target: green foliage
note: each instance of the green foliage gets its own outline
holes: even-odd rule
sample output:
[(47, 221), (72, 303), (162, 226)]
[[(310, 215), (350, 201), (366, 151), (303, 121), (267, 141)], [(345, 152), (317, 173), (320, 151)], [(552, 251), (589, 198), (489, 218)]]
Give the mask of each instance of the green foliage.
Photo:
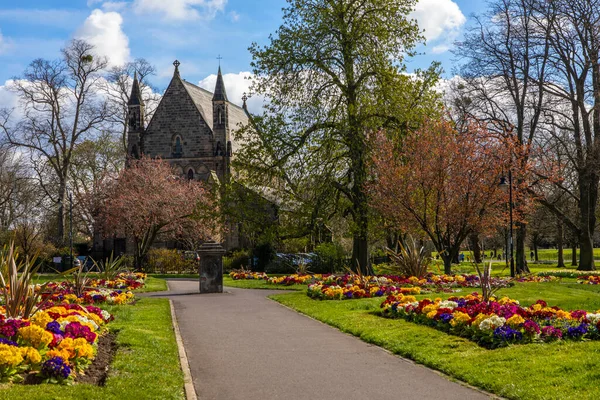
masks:
[(223, 269), (225, 272), (229, 272), (232, 270), (240, 269), (249, 265), (249, 261), (250, 251), (243, 249), (239, 250), (236, 250), (227, 255), (223, 257)]
[(31, 258), (19, 259), (19, 255), (14, 248), (14, 242), (4, 246), (0, 253), (0, 279), (2, 286), (0, 290), (6, 312), (6, 317), (11, 318), (23, 318), (27, 319), (34, 315), (39, 309), (43, 307), (44, 303), (40, 301), (40, 293), (47, 289), (47, 282), (41, 285), (40, 291), (36, 292), (32, 284), (33, 278), (39, 267), (36, 263), (37, 256)]
[(187, 272), (193, 272), (197, 270), (198, 266), (196, 261), (187, 259), (184, 258), (181, 253), (173, 249), (166, 249), (163, 248), (159, 249), (152, 249), (148, 251), (147, 272), (152, 273), (159, 273), (163, 274), (170, 273), (175, 273), (179, 274)]
[(347, 258), (346, 253), (341, 244), (334, 242), (330, 243), (322, 243), (315, 247), (315, 253), (318, 255), (314, 266), (311, 267), (315, 273), (332, 273), (342, 271), (347, 263)]
[(289, 0), (282, 24), (267, 46), (251, 45), (250, 50), (255, 78), (251, 91), (267, 97), (264, 114), (253, 118), (252, 125), (238, 132), (242, 147), (233, 162), (244, 184), (269, 193), (278, 199), (280, 206), (281, 238), (305, 237), (314, 233), (321, 222), (326, 223), (336, 216), (350, 219), (355, 247), (352, 261), (366, 268), (368, 264), (367, 247), (369, 220), (365, 184), (367, 180), (368, 134), (383, 127), (397, 135), (417, 124), (417, 114), (439, 109), (439, 96), (432, 90), (440, 70), (434, 65), (427, 73), (419, 72), (417, 78), (404, 74), (404, 57), (413, 54), (415, 45), (422, 40), (417, 25), (409, 16), (416, 1), (408, 0), (324, 1)]
[(89, 271), (84, 271), (84, 264), (82, 263), (77, 267), (71, 268), (61, 273), (62, 276), (68, 276), (72, 275), (72, 281), (71, 283), (74, 291), (77, 296), (83, 296), (86, 287), (88, 287), (92, 278), (89, 275)]

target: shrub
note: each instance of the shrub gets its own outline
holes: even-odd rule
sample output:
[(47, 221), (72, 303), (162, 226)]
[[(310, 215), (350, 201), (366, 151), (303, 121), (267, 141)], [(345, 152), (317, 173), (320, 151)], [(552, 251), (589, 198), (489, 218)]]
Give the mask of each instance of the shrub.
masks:
[(239, 249), (241, 250), (236, 250), (231, 252), (230, 254), (223, 257), (223, 268), (225, 272), (229, 272), (233, 270), (238, 270), (249, 266), (249, 255), (250, 255), (249, 251), (244, 249)]
[(193, 260), (186, 260), (180, 252), (174, 249), (166, 249), (162, 248), (160, 249), (151, 249), (148, 253), (147, 272), (164, 274), (169, 273), (175, 273), (179, 274), (189, 272), (197, 272), (197, 263)]
[(316, 273), (333, 273), (341, 271), (347, 266), (347, 262), (345, 250), (343, 248), (339, 243), (321, 243), (314, 249), (317, 256), (313, 266), (311, 266), (311, 270)]

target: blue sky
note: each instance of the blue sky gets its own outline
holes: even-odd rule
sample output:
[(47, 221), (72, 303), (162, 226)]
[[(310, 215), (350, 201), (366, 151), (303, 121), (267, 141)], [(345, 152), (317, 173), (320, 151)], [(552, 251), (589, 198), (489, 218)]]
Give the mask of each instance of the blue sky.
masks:
[[(249, 74), (251, 58), (246, 48), (253, 42), (266, 43), (269, 34), (274, 32), (280, 24), (285, 0), (129, 0), (125, 1), (83, 0), (26, 0), (16, 1), (0, 0), (0, 88), (7, 80), (19, 75), (32, 60), (39, 57), (53, 59), (58, 57), (60, 48), (72, 37), (83, 38), (95, 44), (101, 53), (106, 54), (114, 64), (140, 57), (145, 58), (157, 67), (158, 75), (152, 78), (152, 83), (160, 89), (164, 89), (172, 76), (172, 61), (179, 58), (181, 75), (189, 81), (209, 87), (213, 84), (218, 64), (217, 55), (222, 55), (221, 63), (227, 86), (243, 88), (229, 90), (230, 97), (240, 97), (246, 83), (243, 78)], [(448, 78), (453, 65), (450, 51), (453, 40), (458, 40), (471, 14), (485, 10), (485, 3), (478, 1), (456, 0), (420, 0), (413, 15), (418, 21), (429, 40), (427, 46), (419, 48), (421, 55), (408, 61), (409, 70), (426, 67), (434, 60), (441, 61)]]

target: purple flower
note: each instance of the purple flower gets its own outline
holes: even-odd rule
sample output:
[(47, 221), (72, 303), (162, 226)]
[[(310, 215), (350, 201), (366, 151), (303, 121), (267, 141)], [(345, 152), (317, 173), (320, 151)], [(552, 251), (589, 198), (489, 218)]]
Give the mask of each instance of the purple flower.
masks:
[(496, 328), (494, 331), (494, 336), (501, 339), (505, 341), (509, 341), (520, 340), (522, 339), (522, 333), (519, 331), (513, 329), (507, 325), (504, 325), (504, 326)]
[(28, 326), (31, 324), (27, 321), (25, 321), (18, 319), (8, 319), (0, 322), (0, 335), (1, 335), (7, 338), (14, 337), (17, 333), (18, 329), (22, 327)]
[(15, 342), (11, 340), (3, 338), (0, 337), (0, 343), (13, 346), (17, 346), (19, 345)]
[(585, 323), (581, 323), (579, 326), (575, 327), (569, 327), (567, 332), (567, 336), (576, 339), (580, 338), (587, 333), (587, 331), (588, 325)]
[(59, 323), (56, 321), (50, 321), (46, 326), (46, 330), (53, 333), (57, 334), (62, 335), (63, 333), (60, 328), (60, 323)]
[(444, 313), (439, 316), (440, 320), (445, 323), (449, 323), (449, 322), (453, 317), (453, 315), (449, 313)]
[(68, 378), (71, 373), (71, 368), (66, 364), (62, 358), (57, 356), (50, 359), (44, 362), (41, 369), (41, 373), (45, 376), (49, 378), (53, 377), (60, 379), (64, 379)]

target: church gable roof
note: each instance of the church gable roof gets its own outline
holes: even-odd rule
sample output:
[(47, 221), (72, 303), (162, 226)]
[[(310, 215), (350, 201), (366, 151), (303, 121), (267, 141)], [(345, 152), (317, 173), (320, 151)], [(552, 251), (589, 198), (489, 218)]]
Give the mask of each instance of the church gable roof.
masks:
[[(182, 82), (188, 93), (198, 108), (209, 127), (213, 130), (213, 98), (214, 94), (207, 90), (186, 81), (182, 81)], [(232, 131), (240, 128), (239, 125), (246, 125), (248, 122), (248, 117), (244, 110), (240, 107), (228, 101), (229, 127)]]

